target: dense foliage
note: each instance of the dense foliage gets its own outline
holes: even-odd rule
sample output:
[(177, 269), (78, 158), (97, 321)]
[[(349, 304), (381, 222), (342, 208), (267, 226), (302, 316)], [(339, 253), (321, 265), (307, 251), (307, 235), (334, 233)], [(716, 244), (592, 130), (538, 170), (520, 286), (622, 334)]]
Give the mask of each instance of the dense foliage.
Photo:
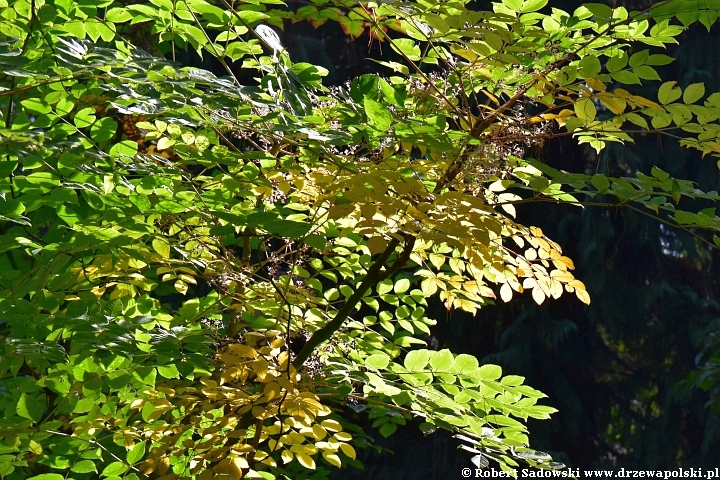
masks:
[[(609, 142), (629, 142), (633, 132), (657, 132), (710, 156), (719, 156), (720, 94), (707, 95), (701, 82), (680, 89), (673, 81), (662, 83), (652, 99), (632, 93), (633, 85), (660, 79), (654, 67), (672, 62), (672, 57), (630, 45), (664, 46), (697, 20), (708, 27), (719, 15), (715, 9), (670, 0), (641, 13), (591, 3), (572, 12), (539, 13), (547, 2), (507, 0), (490, 11), (469, 11), (463, 2), (315, 3), (292, 13), (267, 0), (239, 4), (160, 0), (124, 6), (117, 2), (25, 1), (0, 2), (0, 90), (2, 113), (0, 172), (0, 287), (1, 369), (0, 475), (10, 478), (200, 478), (300, 478), (353, 464), (362, 433), (339, 414), (346, 403), (361, 403), (383, 435), (390, 435), (410, 418), (421, 418), (423, 432), (454, 431), (483, 466), (489, 457), (507, 469), (518, 464), (561, 469), (548, 456), (530, 449), (525, 420), (547, 418), (555, 409), (535, 403), (544, 395), (493, 364), (480, 365), (474, 356), (422, 348), (435, 320), (426, 316), (427, 299), (437, 294), (448, 310), (475, 311), (499, 298), (506, 302), (527, 289), (537, 304), (568, 292), (589, 304), (586, 286), (572, 275), (573, 261), (538, 227), (514, 220), (519, 203), (622, 204), (694, 233), (700, 242), (714, 242), (695, 229), (718, 230), (714, 208), (680, 209), (683, 197), (713, 204), (719, 197), (656, 167), (632, 178), (565, 173), (527, 157), (549, 137), (569, 135), (599, 151)], [(341, 88), (325, 88), (323, 67), (292, 62), (271, 26), (300, 20), (338, 22), (350, 37), (366, 32), (397, 54), (395, 61), (379, 60), (389, 76), (364, 75)], [(216, 60), (228, 74), (225, 78), (172, 62), (188, 48)]]

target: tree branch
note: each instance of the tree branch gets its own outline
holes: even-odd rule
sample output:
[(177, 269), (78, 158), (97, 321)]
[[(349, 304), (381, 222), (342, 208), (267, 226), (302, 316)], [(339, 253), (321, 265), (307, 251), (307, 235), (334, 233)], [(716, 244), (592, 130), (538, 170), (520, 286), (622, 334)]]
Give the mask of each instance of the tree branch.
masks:
[(331, 337), (342, 326), (358, 303), (372, 286), (389, 277), (406, 263), (412, 251), (415, 241), (414, 237), (406, 235), (405, 247), (391, 267), (382, 272), (381, 270), (395, 251), (401, 241), (394, 237), (389, 243), (387, 247), (380, 255), (369, 269), (364, 278), (357, 287), (356, 291), (349, 297), (343, 306), (337, 313), (334, 319), (318, 330), (311, 336), (293, 361), (293, 366), (299, 370), (317, 347)]

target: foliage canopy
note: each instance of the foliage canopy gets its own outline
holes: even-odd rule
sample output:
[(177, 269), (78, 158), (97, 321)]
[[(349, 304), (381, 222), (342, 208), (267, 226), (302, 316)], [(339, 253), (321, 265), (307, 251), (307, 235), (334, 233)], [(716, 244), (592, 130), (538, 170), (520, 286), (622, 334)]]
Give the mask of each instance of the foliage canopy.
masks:
[[(524, 420), (548, 418), (554, 408), (536, 404), (544, 395), (493, 365), (480, 365), (473, 356), (422, 348), (435, 320), (425, 317), (427, 299), (437, 294), (448, 308), (473, 312), (499, 298), (506, 302), (527, 289), (538, 304), (567, 292), (589, 304), (585, 285), (572, 275), (573, 263), (539, 228), (515, 221), (517, 203), (540, 202), (628, 206), (682, 228), (720, 230), (714, 207), (692, 211), (685, 198), (712, 205), (720, 197), (657, 169), (629, 178), (565, 173), (527, 157), (545, 139), (568, 134), (600, 151), (609, 142), (627, 142), (635, 132), (656, 132), (710, 156), (720, 156), (720, 92), (707, 95), (702, 84), (661, 83), (653, 99), (631, 93), (635, 84), (661, 80), (655, 68), (674, 59), (657, 51), (696, 21), (709, 27), (719, 17), (715, 2), (664, 1), (641, 13), (589, 3), (571, 14), (546, 7), (546, 0), (507, 0), (490, 11), (470, 11), (462, 1), (357, 3), (316, 1), (292, 13), (275, 0), (240, 3), (160, 0), (126, 6), (111, 0), (96, 2), (0, 0), (0, 103), (2, 107), (0, 174), (0, 327), (6, 340), (0, 349), (0, 435), (0, 477), (46, 479), (79, 478), (303, 478), (331, 467), (353, 465), (362, 433), (341, 417), (342, 405), (360, 401), (384, 436), (416, 417), (427, 434), (438, 428), (453, 431), (484, 462), (486, 456), (508, 469), (519, 464), (560, 469), (547, 455), (531, 450)], [(300, 20), (337, 22), (354, 38), (365, 33), (394, 52), (395, 60), (377, 60), (390, 75), (364, 75), (341, 87), (323, 87), (324, 68), (292, 61), (272, 28)], [(216, 60), (227, 77), (168, 61), (188, 48)], [(152, 34), (151, 54), (132, 45)]]

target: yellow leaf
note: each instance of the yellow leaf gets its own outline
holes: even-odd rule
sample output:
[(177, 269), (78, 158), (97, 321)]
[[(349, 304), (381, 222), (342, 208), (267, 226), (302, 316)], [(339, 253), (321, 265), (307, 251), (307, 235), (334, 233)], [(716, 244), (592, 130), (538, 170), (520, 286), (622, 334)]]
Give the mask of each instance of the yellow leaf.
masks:
[(167, 456), (163, 456), (163, 457), (159, 459), (157, 466), (157, 472), (161, 475), (165, 474), (169, 468), (170, 466), (170, 461), (168, 457)]
[(594, 90), (599, 91), (603, 91), (607, 89), (607, 86), (597, 78), (587, 78), (586, 81), (587, 85)]
[(354, 448), (350, 445), (346, 443), (340, 443), (340, 450), (347, 456), (352, 459), (356, 459), (356, 454)]
[(341, 461), (338, 455), (335, 454), (327, 451), (323, 451), (322, 455), (328, 462), (329, 463), (339, 468), (342, 466)]
[(326, 431), (321, 425), (315, 424), (312, 428), (314, 438), (317, 440), (321, 440), (327, 436), (327, 432)]
[(619, 115), (623, 113), (627, 105), (625, 101), (609, 95), (604, 95), (599, 97), (601, 103), (605, 106), (611, 111), (617, 115)]
[(186, 274), (181, 274), (177, 277), (187, 283), (191, 284), (196, 285), (197, 283), (194, 277), (191, 276)]
[(378, 236), (374, 236), (367, 240), (367, 245), (371, 255), (379, 254), (386, 249), (387, 245), (387, 241), (382, 237)]
[(352, 436), (349, 433), (345, 432), (336, 432), (333, 436), (338, 440), (342, 442), (348, 442), (352, 440)]
[(188, 288), (188, 284), (181, 280), (177, 280), (174, 284), (174, 286), (177, 292), (183, 294), (184, 296), (187, 292)]
[(339, 205), (335, 205), (329, 209), (328, 214), (328, 219), (336, 219), (348, 216), (349, 215), (354, 212), (355, 208), (355, 204), (341, 204)]
[(544, 291), (543, 293), (542, 289), (536, 286), (536, 287), (532, 289), (532, 296), (535, 301), (538, 305), (542, 304), (546, 297)]
[(438, 287), (440, 283), (437, 279), (433, 278), (425, 278), (421, 283), (421, 289), (424, 294), (429, 296), (434, 295), (437, 291)]
[(434, 253), (430, 253), (429, 258), (430, 262), (438, 269), (440, 269), (444, 263), (445, 261), (445, 256)]
[(249, 467), (249, 465), (247, 461), (244, 457), (237, 457), (232, 459), (232, 463), (238, 468), (242, 470)]
[(308, 455), (304, 453), (296, 453), (296, 457), (299, 463), (306, 468), (315, 470), (314, 469), (316, 468), (315, 461)]
[(293, 456), (292, 452), (288, 450), (283, 450), (281, 456), (283, 463), (288, 463), (292, 461), (294, 457)]
[(588, 305), (590, 304), (591, 300), (589, 295), (587, 291), (583, 289), (579, 288), (576, 288), (575, 291), (576, 295), (580, 301)]
[(558, 299), (562, 294), (563, 290), (562, 285), (560, 282), (556, 281), (552, 281), (550, 287), (550, 293), (553, 298)]
[(507, 303), (508, 302), (512, 299), (512, 289), (508, 283), (506, 283), (501, 286), (500, 291), (500, 296), (503, 301)]
[(375, 205), (371, 204), (363, 204), (360, 206), (360, 210), (363, 217), (369, 220), (371, 220), (375, 214), (376, 213), (376, 209)]
[(255, 349), (243, 344), (232, 344), (229, 348), (234, 354), (241, 357), (250, 358), (256, 358), (258, 355)]
[(560, 270), (553, 270), (553, 271), (549, 273), (552, 278), (561, 282), (567, 283), (572, 281), (573, 279), (574, 281), (574, 276), (570, 273), (566, 271)]
[(529, 229), (533, 236), (537, 237), (541, 237), (543, 236), (543, 232), (542, 231), (539, 227), (531, 226)]
[(328, 420), (323, 420), (320, 425), (326, 429), (327, 430), (333, 431), (337, 432), (342, 430), (340, 423), (335, 420), (327, 419)]
[(162, 276), (160, 280), (162, 281), (160, 282), (165, 282), (176, 278), (176, 275), (172, 273), (168, 273), (163, 275)]

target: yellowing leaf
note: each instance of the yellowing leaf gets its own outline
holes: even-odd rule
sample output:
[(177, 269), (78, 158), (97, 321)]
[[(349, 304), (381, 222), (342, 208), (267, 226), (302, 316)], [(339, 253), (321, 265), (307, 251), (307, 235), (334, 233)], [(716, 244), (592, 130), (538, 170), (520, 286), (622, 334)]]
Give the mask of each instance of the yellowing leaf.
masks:
[(439, 254), (433, 253), (428, 256), (429, 260), (433, 265), (436, 269), (440, 269), (445, 262), (445, 256)]
[(594, 121), (597, 114), (597, 109), (592, 99), (588, 98), (582, 98), (575, 103), (574, 108), (575, 113), (579, 119), (587, 123)]
[(176, 141), (167, 137), (163, 137), (158, 140), (157, 144), (157, 148), (158, 150), (162, 150), (167, 149), (173, 146), (176, 142)]
[(441, 282), (435, 278), (425, 278), (421, 283), (421, 289), (424, 294), (430, 296), (434, 295), (438, 291), (438, 286), (442, 286)]
[(152, 240), (152, 245), (154, 250), (160, 255), (164, 258), (170, 258), (170, 246), (169, 242), (165, 239), (161, 237), (157, 237)]
[(292, 461), (294, 457), (292, 452), (288, 450), (283, 450), (281, 456), (283, 463), (288, 463)]

